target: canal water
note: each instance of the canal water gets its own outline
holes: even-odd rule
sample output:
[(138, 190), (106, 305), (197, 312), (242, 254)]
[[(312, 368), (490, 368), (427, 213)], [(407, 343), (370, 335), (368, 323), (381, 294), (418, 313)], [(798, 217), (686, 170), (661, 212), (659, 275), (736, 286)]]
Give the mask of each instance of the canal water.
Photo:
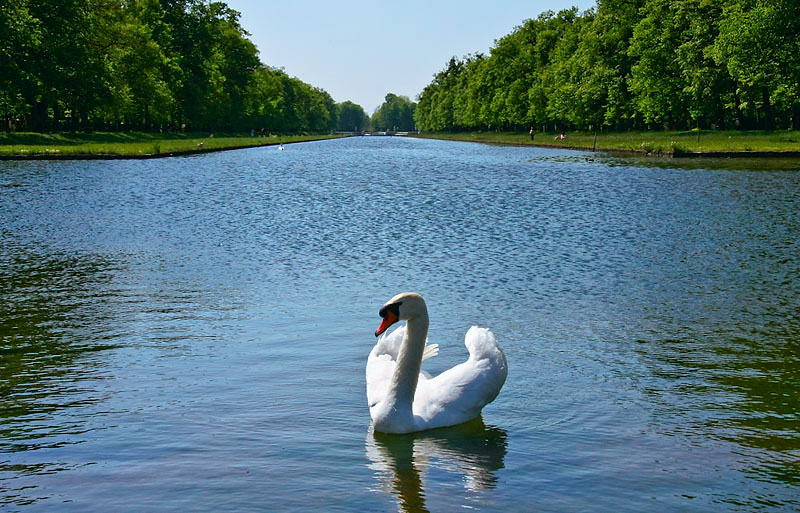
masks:
[[(800, 161), (661, 161), (557, 150), (396, 138), (363, 137), (148, 161), (0, 162), (0, 509), (8, 511), (233, 511), (593, 511), (798, 511), (800, 498)], [(433, 375), (467, 358), (462, 336), (473, 323), (491, 328), (506, 351), (510, 370), (506, 386), (477, 422), (407, 437), (372, 434), (366, 401), (364, 369), (383, 302), (401, 291), (417, 291), (427, 298), (431, 320), (430, 341), (440, 345), (440, 354), (423, 365)]]

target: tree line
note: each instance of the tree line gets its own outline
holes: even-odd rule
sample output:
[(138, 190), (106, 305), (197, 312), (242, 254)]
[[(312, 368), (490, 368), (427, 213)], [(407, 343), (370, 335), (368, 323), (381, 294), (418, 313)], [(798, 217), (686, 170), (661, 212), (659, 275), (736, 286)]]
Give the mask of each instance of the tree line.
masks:
[(348, 101), (337, 105), (327, 92), (288, 75), (284, 71), (261, 63), (256, 48), (239, 22), (240, 14), (222, 2), (202, 0), (4, 0), (0, 15), (0, 112), (8, 129), (43, 131), (105, 129), (110, 130), (177, 130), (261, 131), (293, 133), (353, 130), (353, 126), (365, 128), (364, 119), (369, 120), (361, 107)]
[(419, 95), (414, 119), (420, 129), (434, 131), (480, 129), (517, 130), (610, 129), (614, 130), (715, 128), (767, 129), (784, 128), (800, 129), (800, 3), (796, 0), (598, 0), (597, 6), (579, 15), (577, 8), (544, 13), (526, 22), (495, 42), (488, 55), (478, 53), (450, 60)]
[(380, 107), (374, 112), (370, 120), (372, 129), (378, 131), (415, 131), (415, 126), (414, 115), (416, 104), (406, 97), (397, 95), (392, 93), (388, 93)]

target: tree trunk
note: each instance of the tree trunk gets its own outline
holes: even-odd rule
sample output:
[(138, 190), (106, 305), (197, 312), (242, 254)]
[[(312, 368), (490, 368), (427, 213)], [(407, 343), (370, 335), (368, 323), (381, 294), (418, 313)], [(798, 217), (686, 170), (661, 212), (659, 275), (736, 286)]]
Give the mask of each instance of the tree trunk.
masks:
[(30, 116), (30, 126), (32, 131), (39, 132), (45, 131), (45, 126), (47, 107), (43, 99), (34, 103)]
[(775, 126), (775, 122), (773, 114), (773, 110), (771, 105), (770, 98), (768, 93), (765, 89), (762, 94), (763, 94), (764, 108), (764, 128), (767, 130), (773, 130)]
[(800, 130), (800, 103), (796, 103), (793, 107), (792, 120), (792, 128), (795, 130)]
[(53, 111), (53, 121), (52, 119), (53, 127), (53, 131), (58, 131), (59, 129), (59, 122), (61, 118), (62, 114), (61, 110), (57, 102), (54, 106)]

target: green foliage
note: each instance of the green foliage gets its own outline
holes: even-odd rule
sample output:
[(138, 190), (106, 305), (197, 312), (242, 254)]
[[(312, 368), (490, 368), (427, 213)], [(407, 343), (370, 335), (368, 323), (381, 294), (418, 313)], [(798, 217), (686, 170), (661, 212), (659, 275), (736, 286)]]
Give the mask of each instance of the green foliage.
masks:
[(24, 97), (24, 93), (35, 79), (26, 68), (25, 63), (32, 61), (35, 50), (41, 45), (42, 31), (39, 21), (31, 14), (27, 4), (27, 0), (6, 0), (0, 12), (0, 111), (6, 112), (15, 117), (23, 114), (27, 107)]
[(179, 128), (214, 131), (263, 129), (272, 132), (323, 132), (336, 129), (338, 109), (328, 93), (260, 63), (256, 48), (239, 22), (239, 13), (222, 2), (202, 0), (5, 0), (0, 13), (0, 112), (8, 128), (53, 131), (72, 129), (167, 130)]
[(370, 120), (362, 107), (349, 101), (346, 101), (337, 105), (338, 114), (337, 131), (356, 132), (366, 131), (369, 126)]
[(419, 129), (433, 131), (474, 130), (549, 130), (606, 128), (616, 130), (647, 129), (728, 128), (800, 128), (800, 3), (795, 0), (599, 0), (596, 7), (581, 14), (574, 8), (555, 13), (549, 11), (526, 21), (495, 43), (488, 56), (478, 55), (451, 59), (419, 95), (415, 118)]
[(720, 30), (712, 51), (714, 57), (728, 72), (736, 85), (735, 95), (731, 107), (739, 109), (744, 120), (749, 124), (770, 128), (792, 122), (795, 129), (800, 128), (800, 4), (795, 0), (733, 0), (726, 3), (720, 23)]
[(385, 102), (376, 110), (371, 119), (371, 123), (372, 129), (383, 131), (387, 130), (392, 131), (415, 131), (414, 114), (417, 105), (412, 102), (406, 97), (390, 93), (385, 96)]

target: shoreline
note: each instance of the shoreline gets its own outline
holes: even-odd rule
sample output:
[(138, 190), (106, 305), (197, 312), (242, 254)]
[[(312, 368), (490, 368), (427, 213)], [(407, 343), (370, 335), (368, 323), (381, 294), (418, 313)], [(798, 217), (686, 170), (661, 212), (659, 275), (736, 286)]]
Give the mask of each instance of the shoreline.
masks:
[[(645, 132), (632, 134), (620, 133), (603, 134), (606, 140), (625, 139), (636, 140), (636, 146), (620, 147), (620, 141), (615, 145), (599, 144), (594, 147), (581, 144), (588, 138), (594, 138), (592, 134), (569, 133), (565, 143), (530, 141), (527, 133), (513, 132), (460, 132), (452, 133), (405, 133), (404, 137), (478, 143), (483, 144), (573, 150), (577, 151), (611, 153), (675, 159), (738, 158), (800, 158), (800, 144), (794, 144), (798, 149), (791, 148), (783, 150), (759, 149), (725, 149), (706, 151), (695, 151), (679, 148), (673, 140), (669, 150), (663, 147), (663, 140), (683, 137), (682, 145), (688, 137), (684, 134), (678, 136), (656, 132)], [(225, 144), (215, 147), (190, 148), (146, 153), (103, 152), (65, 152), (61, 149), (49, 152), (0, 154), (0, 161), (91, 160), (144, 160), (197, 155), (216, 152), (308, 142), (341, 138), (353, 136), (337, 134), (314, 136), (287, 136), (285, 141), (278, 140), (247, 142), (243, 144)], [(127, 144), (146, 144), (154, 146), (174, 141), (174, 139), (149, 139), (141, 141), (115, 143), (123, 147)], [(767, 135), (759, 134), (751, 137), (758, 143), (759, 139), (767, 140)], [(50, 146), (47, 144), (22, 144), (19, 146)], [(539, 137), (550, 138), (553, 134), (539, 133)], [(213, 142), (214, 138), (203, 138), (200, 142)], [(252, 138), (244, 136), (232, 138), (247, 140)], [(691, 133), (690, 138), (699, 140), (699, 136)], [(715, 134), (706, 134), (702, 137), (712, 138)], [(99, 146), (103, 144), (87, 143)]]
[[(515, 132), (483, 133), (479, 132), (433, 133), (408, 134), (411, 137), (499, 145), (556, 149), (635, 155), (662, 158), (689, 159), (720, 158), (800, 158), (800, 145), (794, 140), (779, 133), (759, 134), (746, 133), (735, 134), (748, 139), (738, 144), (732, 143), (729, 133), (702, 133), (703, 144), (725, 145), (730, 147), (710, 150), (696, 150), (690, 146), (701, 144), (694, 141), (701, 138), (695, 134), (647, 132), (602, 134), (604, 141), (592, 146), (593, 134), (567, 133), (566, 143), (529, 141), (527, 133)], [(539, 137), (551, 138), (554, 134), (538, 133)], [(770, 149), (776, 146), (789, 146), (785, 149)], [(786, 141), (773, 142), (780, 137), (786, 137)]]
[[(273, 141), (249, 144), (235, 145), (225, 145), (217, 147), (189, 148), (182, 150), (177, 150), (154, 153), (62, 153), (58, 152), (40, 153), (30, 153), (0, 154), (0, 161), (22, 161), (29, 160), (34, 161), (57, 160), (143, 160), (187, 156), (243, 149), (274, 146), (281, 144), (286, 145), (307, 142), (311, 142), (348, 137), (343, 135), (326, 135), (322, 136), (288, 136), (285, 141)], [(148, 140), (147, 144), (153, 145), (158, 144), (158, 140), (152, 141)]]

